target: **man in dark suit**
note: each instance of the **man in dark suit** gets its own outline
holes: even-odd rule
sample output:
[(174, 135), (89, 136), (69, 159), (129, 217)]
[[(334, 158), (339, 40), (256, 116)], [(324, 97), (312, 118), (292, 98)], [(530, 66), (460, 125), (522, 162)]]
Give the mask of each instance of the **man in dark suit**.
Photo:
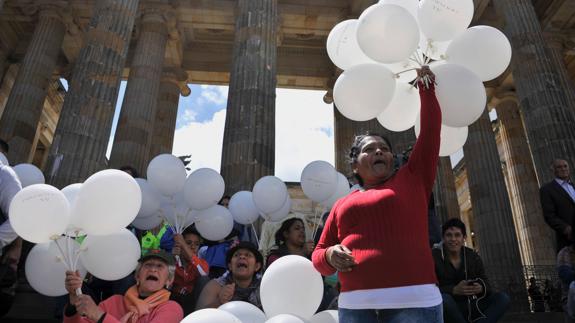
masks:
[(575, 189), (570, 179), (569, 165), (566, 160), (557, 159), (553, 162), (552, 167), (555, 177), (552, 181), (540, 188), (540, 196), (543, 213), (545, 220), (556, 233), (557, 241), (557, 251), (570, 244), (573, 240), (572, 224), (575, 217)]

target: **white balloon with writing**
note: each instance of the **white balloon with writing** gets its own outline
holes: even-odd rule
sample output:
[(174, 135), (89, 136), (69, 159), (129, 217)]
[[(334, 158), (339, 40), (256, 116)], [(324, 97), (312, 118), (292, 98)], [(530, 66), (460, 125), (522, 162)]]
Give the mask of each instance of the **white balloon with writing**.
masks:
[(366, 56), (360, 48), (357, 42), (357, 19), (350, 19), (341, 22), (334, 26), (328, 35), (326, 48), (329, 57), (334, 64), (341, 69), (345, 70), (353, 66), (366, 63), (375, 63), (374, 61)]
[(27, 187), (18, 192), (13, 198), (9, 208), (9, 219), (12, 227), (19, 236), (28, 241), (35, 243), (49, 242), (52, 238), (57, 237), (64, 233), (68, 225), (70, 218), (70, 210), (69, 203), (64, 194), (59, 190), (52, 186), (44, 184), (36, 184)]
[(468, 27), (472, 20), (474, 12), (474, 5), (473, 0), (421, 0), (418, 11), (418, 20), (420, 28), (427, 38), (434, 41), (447, 41), (454, 38)]

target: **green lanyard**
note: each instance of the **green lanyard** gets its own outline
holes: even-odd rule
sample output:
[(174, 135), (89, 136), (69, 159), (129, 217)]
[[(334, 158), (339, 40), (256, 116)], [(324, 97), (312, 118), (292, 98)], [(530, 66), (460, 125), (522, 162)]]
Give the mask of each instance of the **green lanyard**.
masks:
[(141, 237), (141, 241), (142, 255), (146, 254), (149, 250), (155, 250), (160, 249), (160, 244), (162, 236), (164, 235), (167, 229), (167, 225), (165, 223), (160, 230), (157, 235), (154, 235), (151, 231), (147, 231), (145, 235)]

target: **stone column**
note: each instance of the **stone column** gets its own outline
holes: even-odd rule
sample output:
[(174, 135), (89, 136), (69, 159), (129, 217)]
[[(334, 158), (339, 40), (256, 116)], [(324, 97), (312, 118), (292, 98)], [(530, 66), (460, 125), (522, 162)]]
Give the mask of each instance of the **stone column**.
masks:
[(153, 124), (165, 52), (166, 44), (168, 37), (168, 30), (163, 8), (144, 9), (140, 26), (140, 32), (131, 66), (127, 85), (110, 158), (110, 165), (115, 168), (127, 165), (133, 166), (141, 174), (145, 174), (152, 143)]
[(551, 180), (554, 176), (548, 168), (554, 158), (562, 158), (570, 160), (573, 166), (575, 151), (575, 104), (572, 96), (567, 93), (573, 89), (568, 81), (567, 71), (561, 55), (554, 55), (547, 45), (537, 16), (531, 0), (493, 0), (500, 14), (505, 18), (506, 23), (505, 32), (512, 43), (513, 53), (512, 72), (528, 138), (538, 181), (540, 185)]
[(434, 187), (435, 208), (442, 224), (451, 218), (460, 218), (460, 211), (455, 184), (455, 179), (452, 167), (450, 157), (440, 157), (438, 166), (438, 170), (436, 180)]
[[(475, 237), (478, 242), (480, 254), (489, 277), (497, 288), (506, 289), (510, 285), (509, 277), (523, 277), (521, 259), (509, 200), (506, 188), (494, 134), (488, 113), (486, 109), (481, 117), (469, 127), (469, 135), (464, 148), (464, 155), (468, 178), (469, 188), (473, 209), (475, 232)], [(520, 298), (518, 304), (523, 304), (526, 299)]]
[(187, 73), (181, 69), (176, 67), (166, 67), (163, 71), (163, 75), (160, 83), (154, 122), (152, 141), (148, 161), (160, 154), (167, 153), (171, 153), (173, 144), (180, 93), (185, 96), (190, 95), (190, 90), (185, 83), (187, 79)]
[(416, 139), (413, 128), (402, 132), (393, 132), (386, 129), (375, 119), (363, 122), (359, 122), (348, 119), (341, 114), (334, 105), (334, 126), (335, 148), (335, 166), (337, 171), (351, 178), (351, 170), (349, 156), (350, 148), (353, 143), (355, 136), (365, 134), (369, 132), (381, 135), (387, 137), (391, 142), (394, 154), (401, 153), (414, 145)]
[(235, 39), (233, 54), (222, 152), (221, 173), (226, 183), (226, 193), (232, 194), (240, 190), (251, 190), (255, 182), (263, 176), (274, 174), (275, 144), (275, 105), (277, 38), (278, 19), (277, 0), (238, 0)]
[(39, 18), (16, 79), (0, 121), (0, 137), (8, 142), (10, 146), (8, 158), (12, 164), (25, 163), (30, 153), (46, 95), (48, 87), (52, 79), (52, 74), (55, 68), (57, 59), (66, 30), (66, 26), (58, 12), (61, 8), (49, 5), (43, 5), (38, 10)]
[(524, 265), (555, 265), (555, 253), (553, 245), (554, 236), (543, 218), (539, 197), (538, 185), (519, 109), (515, 96), (508, 95), (500, 99), (496, 107), (497, 114), (500, 121), (500, 131), (501, 141), (508, 177), (508, 187), (522, 259)]
[(45, 174), (49, 183), (60, 188), (69, 184), (83, 181), (92, 174), (107, 167), (105, 154), (110, 134), (122, 71), (124, 67), (139, 0), (101, 0), (95, 2), (94, 15), (91, 19), (85, 38), (85, 44), (77, 58), (54, 138), (49, 155)]

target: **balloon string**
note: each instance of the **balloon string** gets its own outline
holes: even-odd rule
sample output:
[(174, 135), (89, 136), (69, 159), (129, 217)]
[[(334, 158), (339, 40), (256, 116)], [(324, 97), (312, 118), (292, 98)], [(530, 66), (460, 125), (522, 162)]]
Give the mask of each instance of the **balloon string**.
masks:
[(66, 258), (65, 254), (63, 250), (59, 244), (58, 241), (60, 238), (56, 239), (54, 241), (59, 251), (63, 261), (65, 265), (67, 270), (71, 270), (70, 264), (68, 262)]
[(255, 227), (253, 223), (251, 223), (251, 227), (253, 231), (258, 247), (259, 248), (260, 243), (257, 233), (255, 229)]
[[(320, 223), (317, 220), (317, 216), (316, 218), (315, 225), (312, 237), (315, 241), (315, 235), (316, 235), (318, 230), (319, 230)], [(328, 207), (324, 206), (323, 207), (321, 210), (321, 215), (324, 216), (322, 215), (326, 212), (327, 208)]]
[(71, 270), (74, 271), (76, 270), (75, 266), (73, 266), (73, 254), (71, 240), (73, 240), (69, 238), (65, 238), (66, 240), (68, 255), (69, 258), (68, 259), (71, 265)]
[(395, 73), (396, 76), (400, 76), (398, 75), (411, 71), (419, 69), (417, 68), (413, 68), (405, 70)]

